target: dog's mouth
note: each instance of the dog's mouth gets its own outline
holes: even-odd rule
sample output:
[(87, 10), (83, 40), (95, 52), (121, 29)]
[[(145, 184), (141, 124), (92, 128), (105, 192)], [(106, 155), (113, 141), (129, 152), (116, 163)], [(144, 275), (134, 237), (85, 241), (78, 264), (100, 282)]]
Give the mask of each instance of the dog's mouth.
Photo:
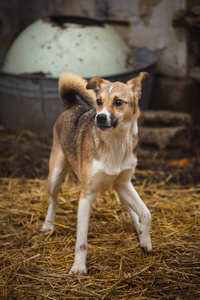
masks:
[(95, 125), (102, 131), (107, 131), (113, 129), (113, 126), (109, 126)]

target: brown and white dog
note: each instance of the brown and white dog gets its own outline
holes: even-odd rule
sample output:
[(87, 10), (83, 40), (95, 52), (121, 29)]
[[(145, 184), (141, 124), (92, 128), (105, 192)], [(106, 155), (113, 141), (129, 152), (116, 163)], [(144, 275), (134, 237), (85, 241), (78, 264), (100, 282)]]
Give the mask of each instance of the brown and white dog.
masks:
[[(148, 73), (144, 72), (140, 73), (138, 77), (128, 81), (126, 84), (119, 82), (112, 83), (106, 80), (97, 77), (93, 78), (88, 82), (76, 74), (66, 72), (61, 75), (59, 82), (59, 90), (65, 111), (61, 115), (55, 123), (53, 134), (53, 144), (50, 159), (48, 182), (48, 189), (50, 197), (50, 201), (46, 218), (41, 231), (53, 230), (59, 191), (67, 172), (73, 169), (82, 183), (78, 211), (77, 239), (76, 242), (74, 263), (70, 272), (82, 275), (87, 273), (86, 264), (88, 227), (92, 204), (95, 197), (99, 192), (106, 190), (115, 189), (128, 211), (139, 238), (140, 247), (147, 253), (151, 252), (152, 248), (150, 235), (151, 215), (149, 211), (137, 193), (131, 182), (131, 178), (134, 172), (137, 162), (136, 153), (136, 148), (138, 140), (138, 130), (137, 121), (139, 113), (138, 101), (141, 95), (141, 84), (142, 80), (148, 77)], [(90, 107), (79, 105), (81, 97)], [(98, 89), (97, 97), (93, 89)]]

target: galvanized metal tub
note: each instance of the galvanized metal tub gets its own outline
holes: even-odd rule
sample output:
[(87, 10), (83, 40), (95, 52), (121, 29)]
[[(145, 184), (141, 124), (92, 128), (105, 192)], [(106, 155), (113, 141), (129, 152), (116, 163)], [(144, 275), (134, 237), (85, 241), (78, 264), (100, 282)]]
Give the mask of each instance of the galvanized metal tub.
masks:
[[(4, 73), (0, 73), (0, 123), (8, 128), (18, 130), (30, 130), (37, 133), (52, 134), (53, 125), (58, 117), (63, 111), (58, 92), (58, 78), (50, 78), (39, 75), (17, 75)], [(143, 82), (142, 97), (140, 101), (140, 105), (141, 109), (147, 109), (149, 105), (154, 75), (154, 68), (156, 61), (156, 54), (150, 50), (133, 47), (130, 47), (135, 61), (136, 67), (133, 71), (129, 71), (125, 73), (115, 74), (103, 78), (113, 81), (117, 81), (126, 82), (130, 79), (138, 75), (139, 72), (144, 71), (149, 73), (150, 77)]]

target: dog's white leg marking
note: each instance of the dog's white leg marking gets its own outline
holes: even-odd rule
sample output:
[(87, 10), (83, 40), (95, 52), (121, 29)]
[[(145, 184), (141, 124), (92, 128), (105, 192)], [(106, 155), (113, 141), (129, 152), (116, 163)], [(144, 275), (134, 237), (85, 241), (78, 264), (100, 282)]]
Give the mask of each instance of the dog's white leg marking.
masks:
[(87, 249), (87, 240), (89, 221), (91, 213), (92, 203), (95, 196), (95, 194), (91, 194), (85, 199), (80, 198), (79, 202), (78, 213), (77, 233), (77, 237), (75, 251), (75, 256), (74, 263), (71, 269), (70, 274), (86, 275), (87, 273), (86, 263)]
[(139, 218), (139, 224), (140, 222), (139, 228), (137, 228), (138, 224), (138, 220), (137, 220), (135, 215), (131, 213), (131, 217), (133, 218), (134, 226), (136, 220), (136, 230), (138, 231), (139, 237), (140, 246), (144, 251), (148, 253), (152, 251), (152, 247), (150, 235), (151, 219), (151, 215), (148, 209), (144, 203), (139, 196), (137, 192), (130, 181), (128, 182), (122, 184), (118, 184), (116, 187), (116, 191), (118, 192), (120, 199), (127, 204), (125, 205), (130, 207), (129, 211), (133, 210), (138, 216)]
[(139, 237), (140, 234), (139, 231), (140, 233), (140, 226), (139, 217), (133, 210), (124, 200), (120, 198), (120, 199), (126, 207), (129, 214), (132, 222), (136, 231)]
[(53, 223), (55, 220), (56, 210), (58, 203), (58, 197), (55, 198), (51, 197), (50, 196), (49, 203), (47, 214), (45, 220), (41, 229), (42, 232), (50, 231), (54, 229), (54, 225)]
[[(53, 230), (54, 226), (53, 222), (55, 221), (56, 209), (59, 201), (58, 196), (62, 182), (66, 174), (67, 170), (66, 158), (63, 152), (59, 150), (56, 161), (54, 161), (54, 165), (52, 168), (52, 172), (50, 172), (48, 180), (50, 198), (49, 199), (49, 204), (47, 214), (45, 220), (41, 229), (41, 231), (49, 231)], [(51, 160), (50, 163), (51, 165)]]

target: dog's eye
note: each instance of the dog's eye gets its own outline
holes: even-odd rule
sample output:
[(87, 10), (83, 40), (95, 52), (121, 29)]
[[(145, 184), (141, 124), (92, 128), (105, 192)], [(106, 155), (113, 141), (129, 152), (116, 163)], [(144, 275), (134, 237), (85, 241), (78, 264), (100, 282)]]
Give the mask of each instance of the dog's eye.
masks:
[(102, 104), (102, 103), (101, 99), (98, 99), (96, 100), (97, 106), (101, 106)]
[(120, 99), (116, 99), (114, 103), (117, 107), (119, 107), (123, 105), (125, 103)]

